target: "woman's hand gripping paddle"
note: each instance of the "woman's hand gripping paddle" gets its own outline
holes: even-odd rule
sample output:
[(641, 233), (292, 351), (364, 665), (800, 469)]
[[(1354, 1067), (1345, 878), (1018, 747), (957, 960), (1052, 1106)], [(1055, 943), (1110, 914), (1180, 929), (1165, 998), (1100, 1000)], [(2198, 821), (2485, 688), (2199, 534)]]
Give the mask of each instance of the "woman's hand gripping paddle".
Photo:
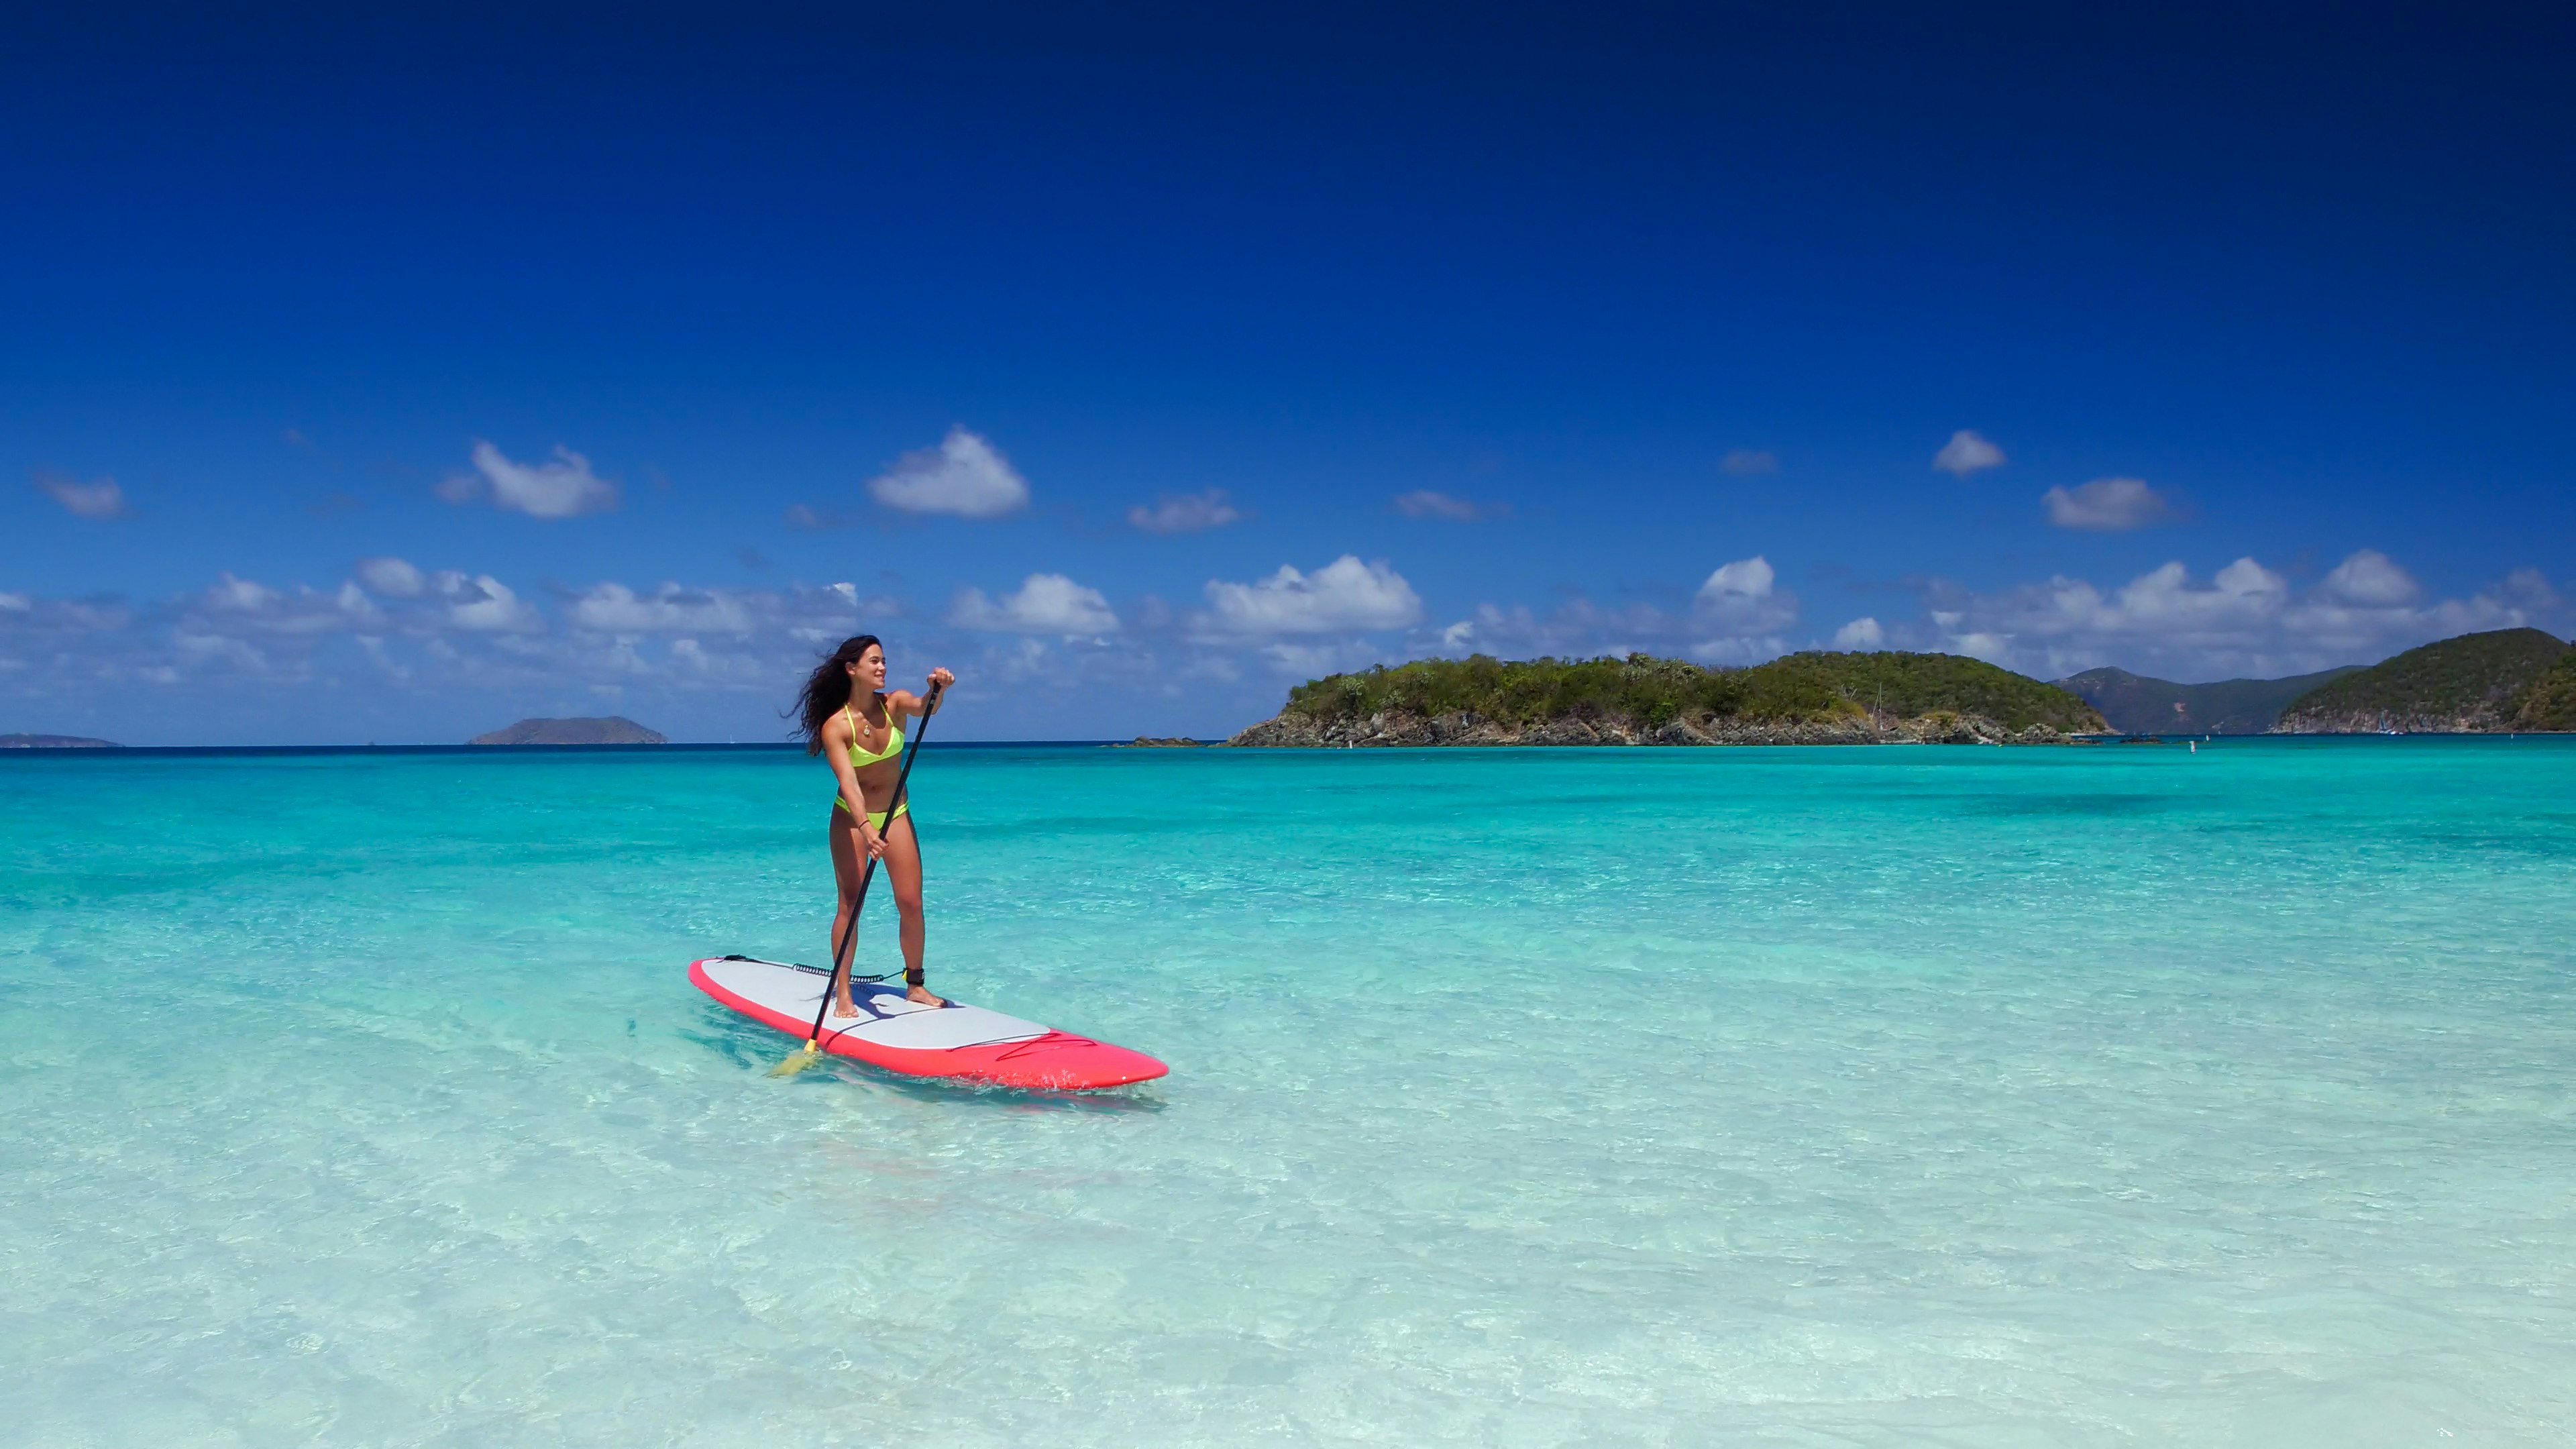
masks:
[[(879, 861), (873, 856), (867, 861), (846, 932), (835, 942), (833, 970), (805, 1044), (769, 1072), (772, 1077), (793, 1077), (820, 1058), (819, 1040), (825, 1016), (853, 966), (855, 943), (860, 916)], [(887, 825), (891, 828), (894, 808), (904, 801), (909, 774), (927, 729), (928, 721), (944, 686), (933, 684), (912, 738), (907, 747), (895, 791), (888, 805)]]

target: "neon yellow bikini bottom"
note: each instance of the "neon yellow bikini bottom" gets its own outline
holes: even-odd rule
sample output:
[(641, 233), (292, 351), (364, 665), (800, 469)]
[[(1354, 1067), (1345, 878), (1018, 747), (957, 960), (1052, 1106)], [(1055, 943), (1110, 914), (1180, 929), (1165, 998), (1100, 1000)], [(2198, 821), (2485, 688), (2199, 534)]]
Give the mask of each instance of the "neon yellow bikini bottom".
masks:
[[(867, 821), (872, 828), (882, 831), (889, 822), (889, 812), (868, 812)], [(892, 816), (900, 817), (909, 814), (908, 800), (896, 805), (891, 812)], [(848, 813), (849, 808), (845, 800), (836, 794), (834, 802), (835, 809), (843, 813)]]

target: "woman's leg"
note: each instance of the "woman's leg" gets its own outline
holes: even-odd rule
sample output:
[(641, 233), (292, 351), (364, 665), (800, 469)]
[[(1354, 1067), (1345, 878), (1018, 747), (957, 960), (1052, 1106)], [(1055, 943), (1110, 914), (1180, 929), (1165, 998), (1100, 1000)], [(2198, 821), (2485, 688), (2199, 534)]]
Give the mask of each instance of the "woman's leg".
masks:
[[(907, 972), (920, 969), (923, 963), (926, 932), (922, 908), (920, 859), (910, 816), (904, 815), (891, 820), (883, 833), (886, 845), (880, 861), (899, 914), (901, 948)], [(943, 1003), (925, 987), (909, 987), (908, 998), (925, 1006)]]
[[(827, 949), (838, 950), (851, 925), (866, 857), (853, 818), (845, 809), (833, 807), (828, 828), (830, 853), (836, 878), (837, 900)], [(851, 999), (848, 978), (841, 977), (832, 1016), (848, 1018), (859, 1014)], [(851, 970), (855, 970), (855, 946), (850, 949)], [(827, 962), (838, 962), (838, 957), (826, 956)]]

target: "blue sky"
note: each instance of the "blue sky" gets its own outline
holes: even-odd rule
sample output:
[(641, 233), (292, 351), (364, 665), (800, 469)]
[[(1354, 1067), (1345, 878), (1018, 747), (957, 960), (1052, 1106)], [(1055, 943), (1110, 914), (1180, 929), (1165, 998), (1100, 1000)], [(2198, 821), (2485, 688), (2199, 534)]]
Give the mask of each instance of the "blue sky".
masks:
[(1097, 737), (1239, 728), (1313, 672), (1428, 654), (1652, 651), (1732, 664), (1836, 642), (1971, 652), (2047, 678), (2103, 663), (2187, 679), (2296, 672), (2516, 622), (2570, 632), (2576, 217), (2571, 24), (2530, 7), (2074, 13), (2071, 7), (1282, 7), (532, 7), (390, 18), (254, 7), (217, 16), (105, 8), (10, 23), (0, 90), (0, 726), (154, 743), (454, 740), (524, 715), (623, 712), (685, 739), (765, 738), (816, 647), (862, 626), (890, 639), (898, 672), (959, 671), (957, 737)]

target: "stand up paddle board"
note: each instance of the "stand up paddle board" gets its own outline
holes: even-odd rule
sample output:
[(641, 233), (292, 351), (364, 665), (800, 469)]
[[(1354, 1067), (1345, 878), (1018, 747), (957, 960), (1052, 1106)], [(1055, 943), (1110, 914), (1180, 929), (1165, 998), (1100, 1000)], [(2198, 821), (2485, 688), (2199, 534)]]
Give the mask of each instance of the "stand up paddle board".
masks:
[[(860, 982), (851, 987), (857, 1017), (825, 1017), (818, 1043), (823, 1050), (901, 1074), (1037, 1089), (1084, 1090), (1113, 1087), (1162, 1077), (1168, 1067), (1150, 1056), (982, 1008), (953, 1002), (935, 1008), (912, 1003), (898, 986)], [(822, 968), (727, 955), (691, 963), (689, 980), (724, 1006), (803, 1041), (815, 1018), (831, 974)]]

